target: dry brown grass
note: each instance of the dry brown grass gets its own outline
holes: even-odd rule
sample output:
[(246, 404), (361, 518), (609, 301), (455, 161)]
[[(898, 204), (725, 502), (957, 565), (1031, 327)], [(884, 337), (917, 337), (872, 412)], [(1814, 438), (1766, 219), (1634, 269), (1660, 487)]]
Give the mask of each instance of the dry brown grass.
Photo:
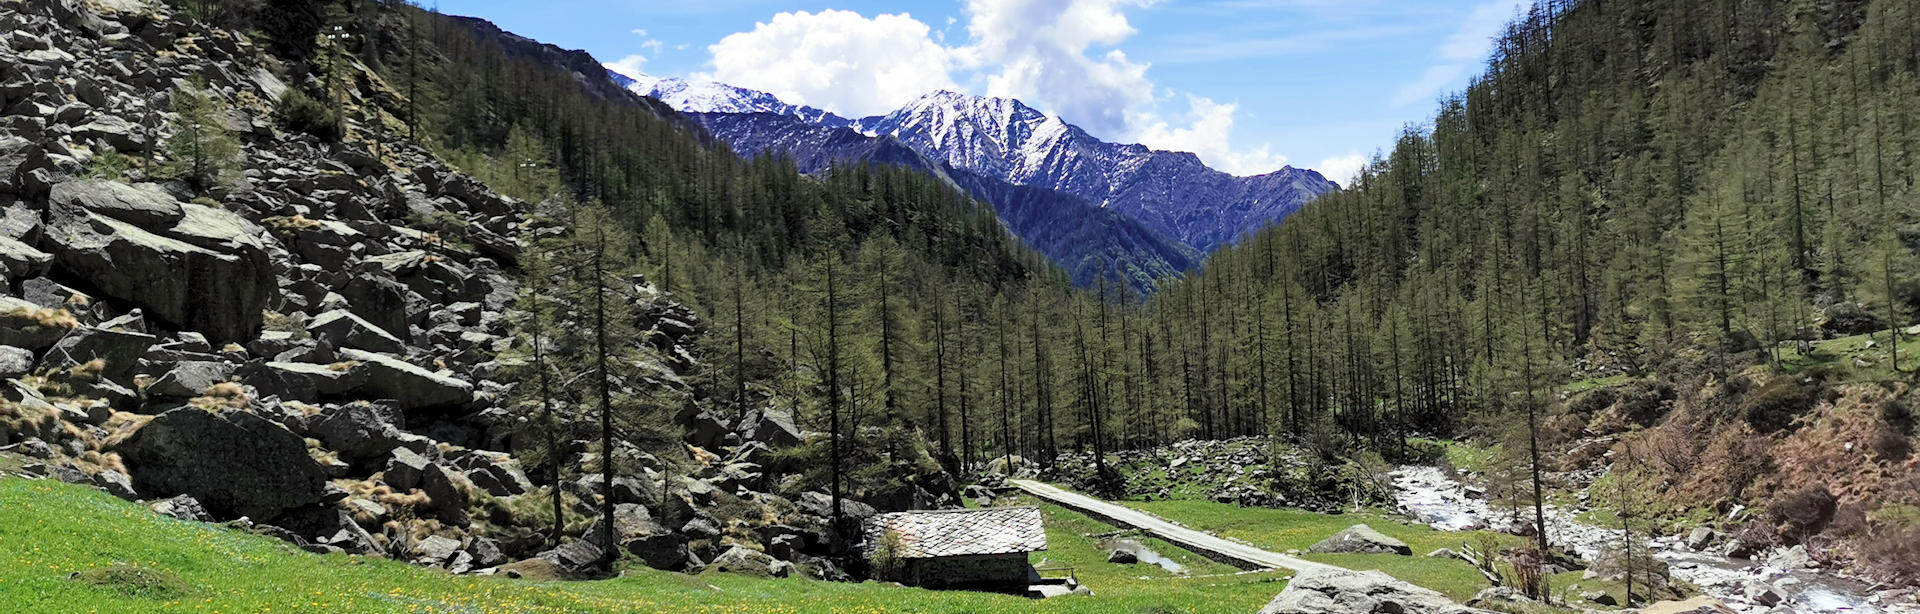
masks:
[(189, 405), (208, 411), (217, 411), (225, 409), (239, 409), (244, 408), (248, 405), (249, 399), (243, 386), (233, 382), (222, 382), (210, 386), (201, 392), (201, 396), (194, 397), (188, 401)]
[(67, 371), (67, 376), (76, 381), (91, 382), (97, 381), (108, 364), (103, 359), (95, 358), (84, 363), (70, 367)]
[(278, 234), (290, 234), (301, 230), (319, 228), (320, 222), (305, 217), (304, 215), (297, 214), (292, 216), (282, 216), (265, 218), (262, 222), (272, 231)]
[(79, 322), (69, 311), (62, 309), (20, 307), (0, 312), (0, 325), (24, 328), (31, 330), (71, 330), (79, 326)]

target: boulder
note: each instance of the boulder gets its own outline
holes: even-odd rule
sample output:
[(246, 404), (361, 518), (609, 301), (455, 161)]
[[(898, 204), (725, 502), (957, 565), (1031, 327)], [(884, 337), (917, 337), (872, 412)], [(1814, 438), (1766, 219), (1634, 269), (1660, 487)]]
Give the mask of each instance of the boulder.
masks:
[(390, 486), (403, 491), (417, 488), (426, 469), (432, 463), (429, 459), (407, 448), (393, 448), (383, 470), (383, 481)]
[(496, 497), (507, 497), (525, 494), (533, 490), (534, 486), (516, 461), (504, 454), (475, 452), (462, 459), (461, 466), (467, 467), (466, 476), (470, 483)]
[(141, 128), (117, 116), (103, 115), (95, 118), (90, 122), (73, 128), (70, 134), (79, 139), (102, 141), (117, 151), (130, 154), (143, 152), (147, 144)]
[(0, 284), (10, 279), (18, 279), (44, 275), (53, 260), (53, 255), (46, 253), (18, 240), (0, 235)]
[[(814, 491), (810, 491), (801, 494), (796, 502), (796, 507), (803, 512), (822, 518), (829, 518), (833, 509), (830, 495)], [(851, 520), (862, 521), (875, 515), (878, 511), (871, 506), (843, 497), (840, 503), (841, 512), (844, 517)]]
[(339, 507), (329, 505), (305, 507), (289, 511), (274, 521), (275, 525), (288, 530), (310, 543), (339, 549), (346, 552), (360, 554), (372, 553), (378, 549), (377, 543), (367, 531), (355, 522), (348, 511)]
[(1709, 527), (1701, 526), (1692, 530), (1687, 537), (1685, 541), (1686, 545), (1691, 549), (1697, 551), (1704, 551), (1713, 543), (1717, 536), (1714, 530)]
[(147, 387), (146, 392), (151, 396), (185, 399), (193, 397), (215, 384), (229, 381), (237, 368), (231, 363), (211, 361), (184, 361), (176, 364)]
[(1411, 548), (1403, 542), (1380, 533), (1365, 524), (1356, 524), (1310, 547), (1308, 552), (1319, 553), (1390, 553), (1411, 556)]
[[(336, 406), (330, 406), (310, 426), (310, 434), (321, 441), (344, 460), (351, 462), (382, 458), (391, 451), (408, 444), (410, 439), (421, 439), (400, 431), (396, 424), (404, 420), (398, 410), (374, 403), (355, 402)], [(422, 440), (415, 443), (415, 448), (430, 445)]]
[(54, 366), (67, 367), (82, 365), (97, 359), (105, 365), (100, 374), (110, 379), (129, 372), (143, 354), (157, 342), (156, 336), (136, 332), (83, 326), (75, 329), (60, 340), (48, 353), (43, 362)]
[(262, 395), (278, 396), (284, 400), (312, 401), (342, 396), (360, 387), (365, 382), (366, 372), (349, 363), (323, 365), (293, 362), (266, 362), (250, 370), (243, 381), (259, 390)]
[(432, 512), (444, 523), (456, 526), (467, 526), (471, 521), (468, 509), (470, 498), (468, 493), (472, 487), (457, 471), (440, 464), (429, 464), (422, 472), (420, 480), (420, 488), (430, 499)]
[(35, 363), (35, 356), (33, 352), (22, 348), (4, 345), (0, 345), (0, 379), (10, 379), (19, 377), (31, 371)]
[(1742, 595), (1749, 601), (1764, 607), (1771, 607), (1779, 604), (1785, 600), (1785, 596), (1779, 590), (1765, 582), (1756, 579), (1747, 581), (1742, 588)]
[(708, 565), (707, 570), (720, 572), (744, 574), (765, 577), (785, 577), (790, 572), (790, 566), (778, 564), (781, 562), (762, 552), (736, 545), (723, 552)]
[(783, 410), (768, 408), (751, 416), (742, 426), (742, 431), (748, 434), (750, 441), (763, 443), (776, 448), (790, 447), (801, 443), (800, 431), (795, 425), (790, 413)]
[(711, 450), (718, 449), (725, 437), (731, 433), (731, 428), (725, 419), (711, 412), (703, 411), (693, 417), (687, 436), (689, 442), (697, 446)]
[(335, 290), (346, 301), (346, 308), (362, 319), (398, 338), (405, 340), (410, 338), (407, 290), (405, 286), (384, 275), (365, 274), (352, 277), (345, 285)]
[(1487, 611), (1464, 607), (1449, 600), (1439, 593), (1398, 580), (1380, 571), (1357, 571), (1331, 569), (1304, 572), (1292, 579), (1277, 597), (1260, 610), (1260, 614), (1370, 614), (1387, 612), (1409, 614), (1493, 614)]
[(215, 343), (242, 342), (253, 339), (260, 329), (269, 293), (277, 286), (265, 257), (258, 252), (232, 253), (217, 251), (147, 231), (135, 225), (88, 210), (74, 215), (57, 215), (45, 238), (57, 257), (54, 269), (86, 281), (106, 295), (141, 306), (153, 316), (173, 326), (202, 333)]
[(623, 549), (642, 560), (650, 567), (663, 570), (678, 570), (684, 568), (689, 561), (688, 537), (663, 529), (627, 539), (622, 545)]
[(354, 368), (364, 370), (366, 379), (362, 384), (362, 392), (395, 401), (404, 410), (464, 405), (472, 399), (473, 387), (470, 383), (445, 375), (435, 373), (393, 357), (382, 354), (348, 348), (341, 350), (342, 357), (363, 363)]
[(169, 228), (186, 216), (181, 204), (159, 187), (151, 184), (136, 186), (110, 180), (76, 180), (53, 185), (49, 200), (56, 211), (61, 209), (90, 211), (147, 229)]
[(185, 521), (204, 522), (212, 522), (213, 518), (198, 501), (189, 495), (178, 495), (171, 498), (155, 502), (150, 506), (152, 510), (159, 514)]
[(461, 552), (461, 541), (442, 536), (434, 535), (426, 538), (415, 544), (413, 551), (418, 554), (413, 561), (422, 565), (435, 566), (444, 564), (453, 559), (455, 554)]
[(306, 329), (315, 338), (336, 348), (350, 348), (374, 352), (395, 353), (404, 352), (405, 347), (402, 341), (388, 332), (345, 309), (337, 309), (317, 315)]
[(212, 412), (192, 407), (182, 407), (162, 413), (116, 447), (128, 467), (136, 489), (145, 497), (168, 497), (189, 494), (216, 517), (245, 516), (261, 520), (273, 518), (285, 510), (318, 503), (326, 493), (326, 476), (321, 466), (308, 455), (304, 440), (279, 424), (243, 410)]

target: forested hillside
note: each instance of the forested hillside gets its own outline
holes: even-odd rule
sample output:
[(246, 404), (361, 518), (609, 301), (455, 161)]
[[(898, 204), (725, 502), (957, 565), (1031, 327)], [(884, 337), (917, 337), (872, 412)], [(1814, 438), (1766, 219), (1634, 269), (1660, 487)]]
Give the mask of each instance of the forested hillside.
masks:
[(1249, 415), (1279, 433), (1315, 438), (1317, 423), (1392, 447), (1406, 434), (1480, 435), (1518, 455), (1523, 495), (1527, 465), (1566, 469), (1639, 457), (1661, 499), (1676, 507), (1754, 505), (1827, 510), (1797, 522), (1775, 514), (1789, 543), (1826, 528), (1836, 498), (1854, 536), (1869, 534), (1865, 515), (1884, 505), (1920, 503), (1920, 484), (1907, 453), (1913, 433), (1909, 389), (1919, 362), (1894, 341), (1920, 308), (1920, 196), (1912, 182), (1920, 162), (1920, 6), (1908, 1), (1749, 0), (1686, 2), (1553, 0), (1537, 5), (1501, 35), (1483, 77), (1442, 102), (1431, 126), (1410, 126), (1346, 191), (1319, 199), (1285, 221), (1211, 257), (1204, 271), (1155, 295), (1145, 309), (1178, 340), (1172, 360), (1200, 365), (1200, 404), (1155, 404), (1200, 413), (1199, 423), (1236, 425)]

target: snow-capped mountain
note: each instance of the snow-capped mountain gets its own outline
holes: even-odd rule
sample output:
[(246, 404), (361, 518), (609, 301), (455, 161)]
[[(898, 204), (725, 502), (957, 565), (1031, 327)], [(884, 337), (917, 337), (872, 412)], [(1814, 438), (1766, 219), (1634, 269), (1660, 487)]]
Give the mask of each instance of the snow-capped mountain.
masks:
[(1284, 217), (1314, 197), (1339, 188), (1316, 172), (1288, 167), (1259, 176), (1237, 177), (1209, 168), (1192, 153), (1160, 151), (1136, 144), (1119, 144), (1102, 141), (1057, 117), (1040, 112), (1016, 100), (973, 96), (945, 91), (928, 94), (887, 115), (856, 120), (854, 126), (867, 133), (892, 136), (951, 165), (1015, 184), (1048, 188), (1077, 196), (1138, 219), (1155, 229), (1207, 252), (1232, 242), (1241, 235)]
[(842, 163), (878, 163), (917, 169), (941, 179), (992, 206), (1003, 224), (1028, 245), (1060, 265), (1077, 284), (1088, 285), (1104, 274), (1129, 284), (1138, 292), (1151, 292), (1157, 279), (1186, 271), (1200, 262), (1200, 254), (1185, 244), (1162, 234), (1133, 218), (1055, 190), (1018, 185), (958, 168), (929, 157), (893, 137), (867, 135), (848, 127), (829, 127), (808, 122), (795, 115), (772, 113), (687, 113), (683, 114), (743, 155), (779, 154), (788, 156), (801, 173), (814, 173)]
[(845, 127), (851, 125), (851, 121), (817, 108), (789, 104), (770, 94), (710, 81), (691, 80), (674, 77), (663, 78), (641, 75), (636, 78), (610, 72), (615, 82), (638, 94), (655, 98), (684, 113), (765, 113), (794, 116), (811, 123), (829, 127)]
[[(979, 198), (993, 203), (1013, 231), (1073, 272), (1087, 268), (1090, 259), (1130, 275), (1158, 275), (1183, 270), (1195, 248), (1204, 253), (1231, 243), (1246, 233), (1284, 217), (1319, 195), (1339, 188), (1313, 170), (1286, 167), (1267, 174), (1240, 178), (1209, 168), (1192, 153), (1160, 151), (1141, 145), (1104, 142), (1078, 127), (1013, 99), (981, 97), (945, 91), (929, 93), (886, 115), (849, 120), (817, 108), (793, 105), (763, 92), (716, 83), (669, 78), (630, 79), (615, 75), (614, 80), (634, 92), (657, 99), (687, 114), (743, 154), (778, 152), (788, 155), (805, 171), (838, 161), (856, 160), (910, 165), (941, 173)], [(1100, 227), (1125, 237), (1117, 241), (1089, 243), (1086, 227), (1062, 232), (1062, 217), (1101, 212)], [(1037, 202), (1063, 207), (1063, 212), (1041, 216), (1034, 211)], [(1108, 214), (1133, 222), (1116, 227)], [(1054, 240), (1035, 241), (1044, 233)]]

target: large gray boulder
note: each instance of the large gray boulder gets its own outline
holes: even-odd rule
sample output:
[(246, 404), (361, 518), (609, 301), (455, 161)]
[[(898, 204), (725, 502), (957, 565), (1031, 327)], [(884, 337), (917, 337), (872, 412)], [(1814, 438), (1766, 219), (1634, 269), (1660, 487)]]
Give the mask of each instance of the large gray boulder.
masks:
[(463, 380), (433, 372), (387, 355), (348, 348), (340, 350), (343, 358), (362, 363), (354, 368), (364, 370), (365, 380), (362, 384), (362, 393), (395, 401), (402, 410), (465, 405), (472, 399), (473, 385)]
[(736, 545), (723, 552), (708, 566), (707, 570), (720, 572), (744, 574), (767, 577), (785, 577), (790, 573), (791, 565), (777, 560), (762, 552)]
[(750, 441), (759, 442), (778, 448), (790, 447), (801, 443), (801, 435), (790, 413), (784, 410), (772, 408), (767, 408), (750, 415), (744, 422), (740, 431), (748, 434)]
[(350, 348), (374, 352), (399, 353), (404, 351), (404, 343), (389, 332), (363, 319), (346, 309), (337, 309), (317, 315), (306, 329), (312, 336), (336, 348)]
[(29, 350), (12, 346), (0, 345), (0, 379), (7, 379), (16, 378), (26, 374), (31, 371), (35, 363), (35, 355)]
[(366, 372), (350, 364), (326, 365), (292, 362), (265, 362), (251, 369), (243, 381), (259, 390), (262, 395), (279, 397), (283, 400), (312, 401), (341, 396), (359, 388), (365, 382)]
[(76, 180), (53, 185), (50, 200), (55, 209), (79, 209), (93, 212), (149, 229), (169, 228), (186, 216), (180, 203), (156, 185), (136, 186), (108, 180)]
[(266, 258), (259, 251), (222, 252), (147, 231), (135, 225), (90, 211), (56, 215), (56, 222), (49, 227), (46, 241), (56, 254), (55, 268), (88, 282), (108, 296), (139, 305), (151, 316), (179, 328), (200, 332), (216, 343), (243, 342), (253, 339), (260, 329), (269, 292), (277, 287)]
[(1258, 612), (1262, 614), (1370, 614), (1387, 612), (1410, 614), (1494, 614), (1488, 611), (1470, 608), (1456, 604), (1440, 593), (1398, 580), (1380, 571), (1355, 571), (1340, 569), (1306, 571), (1292, 579), (1278, 596)]
[(230, 380), (236, 370), (236, 366), (230, 363), (213, 361), (183, 361), (176, 364), (145, 389), (150, 396), (177, 398), (192, 398), (213, 385)]
[(1309, 551), (1315, 553), (1389, 553), (1411, 556), (1411, 548), (1403, 542), (1385, 535), (1364, 524), (1356, 524), (1310, 547)]
[(125, 330), (82, 326), (75, 329), (59, 340), (43, 359), (43, 363), (64, 368), (100, 360), (104, 365), (102, 375), (112, 379), (130, 371), (141, 357), (158, 341), (156, 336)]
[[(399, 411), (382, 405), (364, 402), (356, 402), (335, 406), (329, 406), (319, 418), (311, 423), (310, 433), (346, 461), (353, 462), (384, 458), (389, 452), (402, 447), (423, 447), (429, 444), (422, 438), (402, 432), (397, 425), (403, 420)], [(410, 440), (420, 440), (412, 446), (408, 446)]]
[(53, 259), (53, 255), (41, 251), (20, 241), (4, 236), (0, 236), (0, 283), (13, 279), (18, 279), (42, 275), (47, 271)]
[(323, 500), (327, 478), (322, 467), (309, 455), (302, 439), (279, 424), (241, 409), (212, 412), (193, 407), (181, 407), (160, 414), (116, 448), (126, 463), (137, 490), (146, 498), (163, 498), (187, 493), (217, 517), (245, 516), (258, 520), (271, 519), (287, 509), (310, 505)]

